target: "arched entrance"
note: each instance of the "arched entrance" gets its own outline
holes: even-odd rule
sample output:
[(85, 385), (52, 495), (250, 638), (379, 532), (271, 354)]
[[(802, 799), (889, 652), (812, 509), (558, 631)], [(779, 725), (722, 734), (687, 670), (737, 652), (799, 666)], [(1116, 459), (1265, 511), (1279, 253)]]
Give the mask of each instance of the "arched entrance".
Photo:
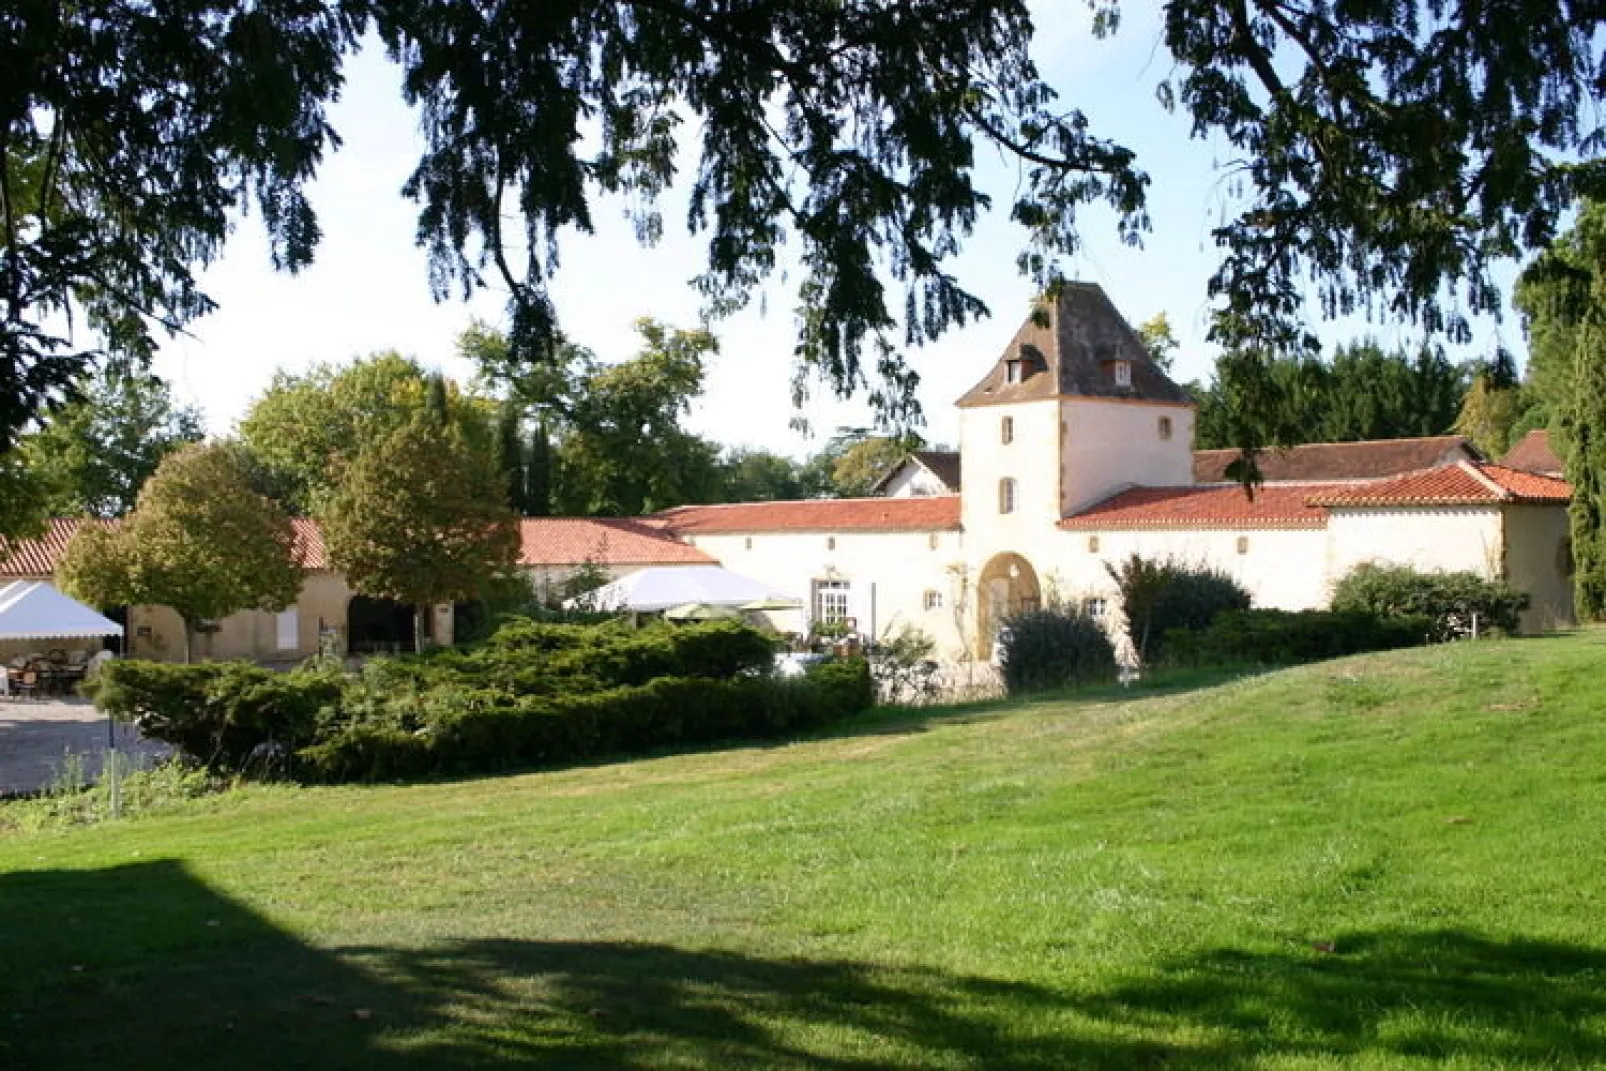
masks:
[(348, 652), (355, 654), (392, 653), (411, 651), (414, 645), (414, 612), (412, 607), (392, 600), (354, 595), (347, 606)]
[(1036, 572), (1026, 558), (1012, 552), (995, 555), (982, 569), (977, 586), (977, 602), (978, 624), (976, 658), (985, 660), (990, 658), (997, 633), (1003, 622), (1016, 613), (1037, 609), (1041, 602), (1041, 590)]

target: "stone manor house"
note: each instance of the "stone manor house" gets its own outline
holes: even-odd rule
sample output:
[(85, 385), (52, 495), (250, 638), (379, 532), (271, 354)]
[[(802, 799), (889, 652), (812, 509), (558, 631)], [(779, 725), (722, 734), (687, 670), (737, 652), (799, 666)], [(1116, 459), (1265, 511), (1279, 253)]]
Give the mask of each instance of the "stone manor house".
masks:
[[(1114, 587), (1105, 568), (1133, 553), (1215, 566), (1239, 578), (1259, 606), (1292, 609), (1325, 606), (1334, 583), (1360, 562), (1379, 561), (1503, 578), (1532, 597), (1523, 627), (1541, 631), (1572, 622), (1567, 506), (1571, 492), (1540, 432), (1512, 451), (1505, 464), (1491, 463), (1459, 436), (1297, 447), (1262, 459), (1266, 482), (1251, 495), (1224, 475), (1234, 451), (1194, 451), (1194, 402), (1149, 357), (1140, 340), (1098, 286), (1074, 283), (1024, 324), (960, 400), (959, 451), (916, 454), (881, 480), (876, 498), (684, 506), (640, 519), (538, 518), (522, 521), (522, 564), (537, 587), (553, 587), (588, 561), (615, 578), (644, 567), (715, 563), (801, 597), (804, 609), (772, 614), (777, 628), (803, 632), (814, 621), (839, 622), (865, 636), (881, 637), (907, 624), (928, 632), (948, 658), (986, 657), (1001, 619), (1052, 597), (1079, 603), (1098, 616), (1114, 608)], [(279, 614), (243, 612), (221, 622), (208, 651), (215, 657), (298, 659), (328, 645), (361, 649), (384, 620), (329, 569), (314, 527), (301, 521), (298, 546), (308, 577), (301, 601)], [(181, 658), (182, 636), (171, 610), (148, 607), (129, 610), (130, 654)], [(58, 521), (44, 540), (19, 542), (0, 565), (0, 577), (48, 579), (74, 525)], [(431, 622), (436, 639), (450, 641), (453, 612), (441, 606)]]

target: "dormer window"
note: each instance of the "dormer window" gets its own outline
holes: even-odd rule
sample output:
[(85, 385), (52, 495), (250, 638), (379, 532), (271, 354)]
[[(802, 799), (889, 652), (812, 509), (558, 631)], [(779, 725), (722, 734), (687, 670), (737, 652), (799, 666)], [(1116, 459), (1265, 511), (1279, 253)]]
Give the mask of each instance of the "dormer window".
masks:
[(1114, 368), (1114, 380), (1116, 385), (1120, 387), (1131, 387), (1131, 363), (1127, 360), (1115, 361)]
[(1023, 362), (1018, 359), (1012, 359), (1005, 362), (1006, 370), (1005, 380), (1007, 384), (1017, 384), (1023, 382)]

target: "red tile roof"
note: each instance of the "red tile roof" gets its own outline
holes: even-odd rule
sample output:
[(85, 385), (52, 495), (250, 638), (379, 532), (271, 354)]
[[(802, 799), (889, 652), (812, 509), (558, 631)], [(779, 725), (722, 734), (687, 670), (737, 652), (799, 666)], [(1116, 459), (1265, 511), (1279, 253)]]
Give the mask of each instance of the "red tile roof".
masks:
[(1322, 528), (1326, 525), (1327, 511), (1307, 503), (1311, 495), (1337, 490), (1338, 486), (1302, 484), (1294, 485), (1271, 485), (1260, 486), (1252, 497), (1239, 485), (1196, 487), (1137, 487), (1126, 490), (1061, 521), (1059, 527), (1070, 530), (1164, 529), (1191, 528), (1266, 529)]
[(608, 518), (545, 517), (521, 519), (521, 564), (527, 566), (578, 564), (590, 560), (600, 565), (649, 564), (706, 564), (715, 561), (709, 555), (672, 537), (659, 528), (639, 520)]
[[(38, 538), (9, 541), (0, 539), (0, 577), (48, 578), (53, 575), (74, 535), (83, 524), (116, 525), (116, 521), (75, 518), (55, 518), (48, 521), (45, 532)], [(305, 518), (291, 518), (293, 534), (292, 551), (298, 563), (307, 570), (324, 570), (330, 568), (321, 535), (313, 521)]]
[(649, 520), (680, 535), (781, 531), (936, 531), (960, 528), (960, 497), (955, 495), (921, 497), (800, 500), (677, 507), (654, 515)]
[(1549, 440), (1548, 431), (1541, 429), (1530, 432), (1506, 453), (1500, 464), (1510, 468), (1558, 476), (1564, 473), (1564, 464), (1554, 451)]
[(57, 518), (48, 521), (45, 532), (36, 539), (0, 540), (0, 576), (7, 577), (46, 578), (52, 576), (69, 543), (83, 521), (76, 519)]
[[(1264, 481), (1339, 481), (1382, 478), (1462, 460), (1482, 460), (1465, 436), (1451, 435), (1444, 436), (1337, 443), (1318, 443), (1266, 451), (1256, 459)], [(1225, 469), (1241, 455), (1236, 448), (1194, 451), (1194, 481), (1201, 484), (1231, 482)]]
[(1571, 498), (1571, 487), (1565, 480), (1487, 463), (1463, 462), (1408, 474), (1393, 479), (1357, 484), (1311, 496), (1313, 504), (1342, 507), (1479, 505), (1504, 502), (1565, 504)]

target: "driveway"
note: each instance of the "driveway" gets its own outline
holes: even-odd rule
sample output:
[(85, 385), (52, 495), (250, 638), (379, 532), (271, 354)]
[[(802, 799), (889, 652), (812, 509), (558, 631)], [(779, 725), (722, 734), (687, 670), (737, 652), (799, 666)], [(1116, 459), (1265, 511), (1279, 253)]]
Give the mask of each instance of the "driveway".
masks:
[[(108, 742), (108, 720), (83, 699), (0, 700), (0, 795), (35, 792), (53, 783), (59, 776), (67, 755), (82, 756), (86, 778), (98, 777)], [(113, 731), (119, 752), (145, 757), (147, 761), (169, 753), (167, 745), (142, 739), (131, 726), (118, 724)]]

